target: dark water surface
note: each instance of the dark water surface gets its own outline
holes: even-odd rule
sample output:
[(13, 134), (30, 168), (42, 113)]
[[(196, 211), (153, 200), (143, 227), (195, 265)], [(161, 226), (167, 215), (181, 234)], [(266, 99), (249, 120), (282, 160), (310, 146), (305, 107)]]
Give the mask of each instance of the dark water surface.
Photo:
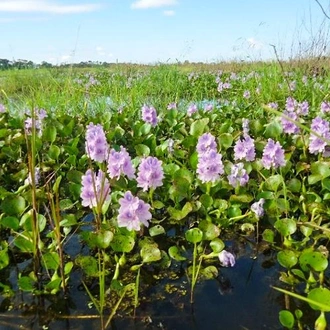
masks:
[[(270, 249), (256, 255), (250, 244), (226, 242), (227, 247), (237, 256), (236, 265), (232, 268), (219, 268), (219, 275), (216, 279), (201, 281), (195, 286), (195, 302), (192, 306), (189, 301), (190, 297), (189, 283), (184, 268), (179, 265), (171, 266), (177, 276), (173, 279), (160, 279), (152, 273), (148, 274), (148, 268), (141, 274), (142, 278), (150, 277), (149, 284), (141, 282), (140, 303), (134, 319), (131, 306), (124, 313), (120, 310), (111, 323), (111, 329), (117, 330), (128, 329), (141, 329), (195, 330), (240, 329), (244, 330), (273, 329), (282, 329), (278, 319), (278, 314), (280, 310), (285, 308), (284, 295), (272, 289), (271, 285), (284, 286), (278, 281), (280, 268), (276, 262), (276, 253)], [(97, 317), (97, 311), (92, 307), (88, 307), (90, 300), (81, 283), (81, 275), (77, 270), (71, 274), (69, 298), (65, 299), (56, 295), (50, 295), (41, 297), (30, 294), (17, 294), (13, 304), (13, 299), (0, 298), (0, 330), (24, 329), (79, 330), (100, 329), (100, 321)], [(309, 325), (304, 329), (313, 329), (313, 324), (319, 313), (314, 312), (304, 303), (292, 301), (292, 312), (297, 307), (304, 311), (304, 323)]]

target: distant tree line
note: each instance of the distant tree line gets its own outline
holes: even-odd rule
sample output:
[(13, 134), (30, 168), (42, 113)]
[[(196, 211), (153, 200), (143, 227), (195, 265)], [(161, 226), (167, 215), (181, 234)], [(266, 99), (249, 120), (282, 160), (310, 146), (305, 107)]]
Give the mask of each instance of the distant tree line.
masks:
[(43, 61), (39, 64), (34, 63), (33, 61), (21, 59), (16, 60), (0, 59), (0, 71), (9, 70), (35, 69), (41, 68), (64, 67), (74, 66), (75, 67), (84, 67), (105, 66), (109, 66), (113, 64), (111, 63), (95, 61), (85, 61), (78, 63), (70, 64), (72, 63), (65, 63), (54, 65), (48, 62), (44, 61)]

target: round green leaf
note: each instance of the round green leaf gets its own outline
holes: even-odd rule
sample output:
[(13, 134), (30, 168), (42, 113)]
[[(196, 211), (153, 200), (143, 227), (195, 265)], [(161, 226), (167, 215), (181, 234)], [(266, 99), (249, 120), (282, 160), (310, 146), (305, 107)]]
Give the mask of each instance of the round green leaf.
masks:
[(320, 272), (325, 270), (328, 266), (328, 261), (326, 256), (320, 252), (316, 251), (311, 251), (307, 250), (302, 253), (299, 259), (299, 261), (301, 268), (305, 271), (307, 271), (311, 268), (316, 271)]
[(161, 259), (161, 252), (159, 248), (153, 243), (147, 243), (145, 244), (144, 244), (140, 252), (141, 257), (144, 263), (146, 263), (158, 261)]
[(168, 251), (170, 257), (175, 260), (178, 261), (183, 261), (187, 259), (180, 253), (182, 253), (177, 246), (171, 246)]
[(1, 203), (1, 208), (5, 214), (6, 213), (8, 215), (17, 215), (21, 214), (24, 210), (26, 206), (26, 203), (24, 198), (20, 196), (7, 196)]
[(283, 236), (286, 237), (294, 233), (296, 233), (295, 232), (297, 228), (296, 223), (293, 219), (289, 219), (285, 218), (287, 219), (281, 219), (276, 221), (274, 225), (275, 229)]
[(295, 321), (294, 315), (289, 311), (287, 310), (281, 310), (279, 313), (279, 318), (281, 325), (289, 329), (292, 329), (294, 325)]
[(187, 241), (195, 244), (201, 242), (203, 238), (203, 232), (198, 228), (193, 228), (186, 231), (185, 236), (185, 237)]
[(225, 246), (224, 242), (220, 239), (219, 238), (215, 238), (210, 242), (210, 246), (213, 252), (215, 253), (219, 253), (223, 250)]
[(150, 228), (149, 229), (149, 233), (151, 237), (163, 234), (165, 233), (165, 229), (161, 225), (158, 225), (154, 226)]
[(113, 239), (110, 244), (111, 248), (116, 252), (126, 252), (126, 253), (130, 252), (133, 248), (135, 244), (134, 238), (130, 236), (121, 235), (119, 234), (120, 235), (115, 235)]
[(296, 265), (298, 261), (298, 259), (295, 252), (290, 250), (283, 250), (277, 253), (277, 259), (280, 265), (284, 267), (289, 269)]
[(320, 287), (311, 290), (308, 295), (308, 299), (321, 304), (323, 305), (322, 307), (314, 304), (310, 302), (309, 304), (311, 308), (315, 310), (319, 310), (325, 312), (330, 312), (330, 290), (324, 287)]
[(199, 229), (202, 230), (203, 234), (203, 239), (206, 240), (212, 240), (220, 235), (220, 231), (219, 227), (212, 223), (206, 220), (204, 220), (199, 223)]

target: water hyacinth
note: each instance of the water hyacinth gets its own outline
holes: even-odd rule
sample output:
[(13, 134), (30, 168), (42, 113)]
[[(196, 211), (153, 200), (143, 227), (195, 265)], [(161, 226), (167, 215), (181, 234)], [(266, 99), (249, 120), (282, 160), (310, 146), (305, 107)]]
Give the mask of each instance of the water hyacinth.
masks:
[(231, 253), (225, 250), (222, 250), (218, 255), (218, 256), (221, 266), (226, 267), (232, 267), (234, 266), (236, 262), (235, 260), (235, 256)]
[[(315, 154), (319, 153), (324, 152), (327, 145), (327, 142), (323, 140), (326, 139), (330, 141), (330, 139), (329, 122), (325, 120), (318, 116), (312, 120), (311, 129), (312, 130), (311, 134), (309, 138), (309, 151), (311, 154)], [(313, 133), (313, 132), (317, 133), (320, 136), (324, 138), (322, 139), (314, 134)]]
[(149, 221), (152, 217), (149, 211), (150, 205), (146, 203), (142, 200), (137, 197), (134, 197), (130, 191), (127, 191), (124, 195), (124, 197), (119, 199), (120, 209), (119, 207), (119, 212), (117, 220), (118, 220), (118, 227), (125, 227), (130, 231), (132, 230), (139, 231), (142, 225), (148, 227), (149, 225), (148, 219)]
[(244, 186), (248, 183), (249, 179), (249, 177), (246, 170), (244, 168), (244, 164), (242, 163), (236, 163), (238, 164), (233, 164), (231, 168), (231, 174), (227, 177), (230, 185), (235, 188), (239, 186)]
[(249, 90), (245, 90), (247, 91), (244, 91), (243, 96), (245, 99), (249, 99), (251, 95), (251, 94)]
[(263, 166), (267, 169), (270, 169), (271, 167), (276, 168), (281, 167), (285, 165), (284, 151), (282, 147), (278, 141), (276, 142), (273, 140), (269, 138), (267, 143), (263, 151), (262, 162)]
[(108, 180), (102, 170), (99, 170), (98, 174), (96, 174), (89, 168), (82, 177), (82, 185), (80, 197), (82, 198), (82, 205), (86, 207), (90, 207), (91, 208), (99, 206), (106, 202), (110, 200), (110, 185)]
[(211, 150), (207, 152), (198, 157), (197, 172), (198, 178), (204, 183), (217, 181), (219, 179), (220, 175), (224, 173), (224, 167), (222, 161), (222, 155), (213, 150)]
[(29, 116), (24, 122), (24, 126), (25, 132), (27, 135), (31, 135), (34, 128), (37, 134), (40, 135), (42, 134), (42, 127), (43, 121), (47, 116), (47, 112), (43, 109), (35, 109), (33, 114), (32, 115), (30, 110), (26, 111), (27, 116)]
[(262, 198), (257, 202), (253, 203), (251, 206), (251, 210), (257, 217), (258, 218), (262, 217), (264, 214), (264, 210), (263, 206), (265, 202), (265, 200), (266, 199)]
[(4, 105), (0, 103), (0, 113), (5, 113), (6, 109)]
[(157, 113), (155, 108), (151, 106), (143, 105), (141, 111), (142, 120), (146, 123), (152, 124), (150, 125), (154, 127), (156, 126), (158, 122)]
[(254, 161), (256, 156), (255, 149), (254, 140), (250, 136), (246, 134), (243, 138), (237, 141), (234, 147), (234, 159), (237, 160), (241, 160), (245, 159), (247, 161)]
[(150, 156), (143, 159), (140, 164), (138, 168), (138, 174), (137, 179), (138, 187), (143, 188), (143, 191), (147, 191), (150, 187), (154, 189), (163, 185), (162, 181), (164, 177), (164, 174), (162, 166), (162, 162), (155, 157)]
[(110, 178), (115, 178), (115, 176), (118, 180), (121, 175), (125, 175), (130, 179), (136, 178), (135, 177), (135, 170), (132, 163), (131, 157), (123, 146), (121, 146), (119, 151), (118, 152), (113, 149), (110, 150), (108, 159), (108, 163), (107, 167)]
[(90, 159), (100, 162), (107, 160), (109, 152), (109, 148), (103, 128), (103, 126), (99, 124), (96, 125), (91, 123), (87, 126), (85, 147), (86, 153)]
[(288, 117), (294, 121), (298, 121), (298, 115), (294, 112), (285, 111), (283, 112), (284, 116), (281, 117), (281, 122), (283, 130), (284, 133), (291, 134), (298, 134), (300, 131), (299, 127), (293, 122), (285, 117)]
[(217, 151), (217, 144), (215, 140), (215, 137), (210, 133), (205, 133), (199, 137), (198, 142), (196, 148), (197, 151), (199, 156), (201, 156), (206, 153), (212, 150), (215, 151)]
[(167, 105), (167, 110), (177, 109), (177, 103), (176, 102), (172, 102)]
[[(40, 179), (41, 178), (40, 169), (39, 167), (35, 167), (34, 172), (34, 183), (37, 187), (39, 185)], [(29, 174), (27, 178), (24, 183), (27, 184), (31, 185), (33, 184), (32, 181), (32, 176), (30, 171)]]
[(193, 115), (192, 114), (196, 113), (198, 110), (198, 109), (197, 105), (193, 103), (194, 104), (191, 104), (189, 105), (187, 110), (187, 114), (189, 117)]
[(320, 108), (320, 109), (323, 114), (326, 113), (330, 112), (330, 102), (324, 101), (322, 101)]

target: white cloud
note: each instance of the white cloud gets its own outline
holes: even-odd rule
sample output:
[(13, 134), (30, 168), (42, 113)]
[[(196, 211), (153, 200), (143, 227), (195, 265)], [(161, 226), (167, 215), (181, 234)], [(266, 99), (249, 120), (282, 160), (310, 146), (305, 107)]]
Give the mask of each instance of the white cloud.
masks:
[(104, 47), (98, 46), (97, 45), (96, 50), (97, 54), (101, 56), (107, 55), (106, 54), (106, 53), (103, 48)]
[(166, 16), (174, 16), (175, 15), (175, 11), (173, 10), (166, 10), (162, 13)]
[(72, 56), (70, 55), (62, 55), (61, 57), (61, 61), (67, 62), (67, 61), (71, 59)]
[(176, 5), (178, 3), (177, 0), (138, 0), (131, 4), (131, 8), (134, 9), (141, 9), (154, 8), (168, 6)]
[(56, 14), (67, 14), (80, 13), (94, 11), (100, 8), (100, 4), (92, 4), (70, 5), (66, 4), (47, 0), (0, 0), (0, 12), (44, 12)]

